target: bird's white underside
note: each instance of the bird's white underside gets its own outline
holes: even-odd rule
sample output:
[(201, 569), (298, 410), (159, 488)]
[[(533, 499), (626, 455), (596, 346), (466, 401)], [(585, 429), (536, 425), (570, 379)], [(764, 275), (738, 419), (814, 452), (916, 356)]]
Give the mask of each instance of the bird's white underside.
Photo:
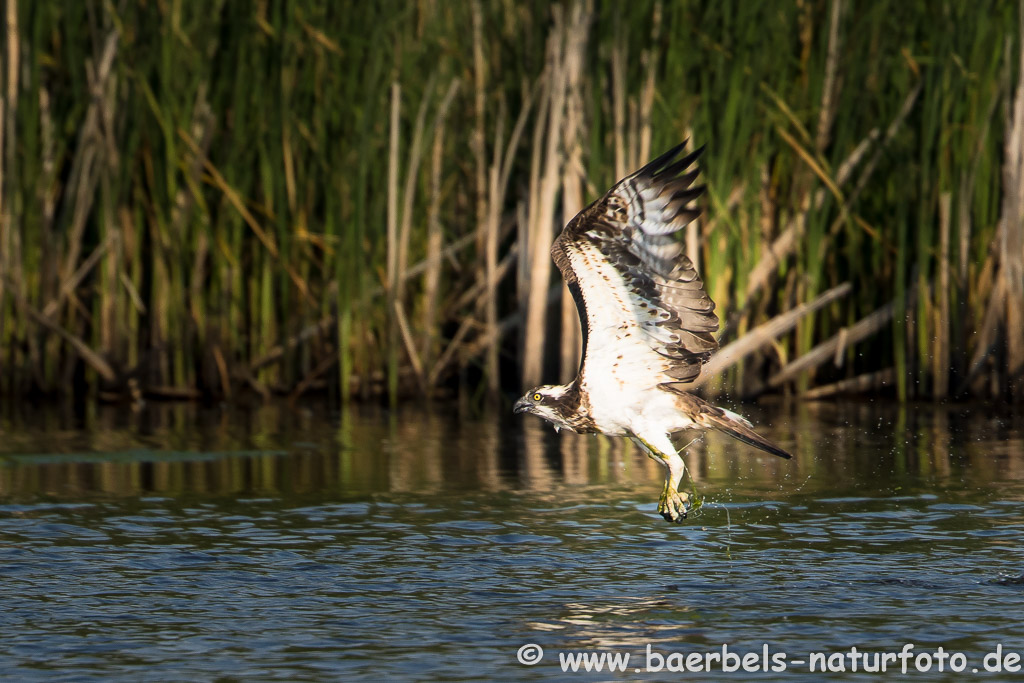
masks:
[(671, 334), (654, 325), (645, 325), (638, 321), (651, 310), (633, 308), (643, 300), (632, 296), (617, 269), (590, 243), (582, 243), (568, 255), (574, 271), (585, 275), (579, 282), (588, 317), (588, 343), (582, 378), (591, 416), (602, 433), (614, 435), (646, 434), (679, 431), (695, 424), (677, 409), (675, 395), (659, 388), (659, 384), (675, 381), (665, 373), (669, 366), (667, 360), (652, 348), (652, 343), (665, 342)]

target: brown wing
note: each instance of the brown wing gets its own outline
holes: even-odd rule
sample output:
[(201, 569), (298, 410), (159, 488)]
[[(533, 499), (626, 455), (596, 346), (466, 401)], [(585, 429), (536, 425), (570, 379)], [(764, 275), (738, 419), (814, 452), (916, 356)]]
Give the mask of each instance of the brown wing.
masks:
[[(692, 187), (699, 170), (689, 170), (704, 148), (676, 160), (686, 143), (682, 143), (616, 184), (607, 194), (582, 211), (564, 229), (552, 246), (552, 255), (576, 301), (584, 333), (584, 354), (581, 372), (595, 364), (612, 368), (612, 359), (630, 361), (657, 374), (651, 381), (692, 382), (699, 374), (701, 365), (719, 345), (713, 335), (719, 324), (714, 305), (690, 259), (684, 255), (676, 234), (701, 212), (689, 204), (703, 192), (704, 186)], [(658, 358), (638, 358), (651, 350)]]

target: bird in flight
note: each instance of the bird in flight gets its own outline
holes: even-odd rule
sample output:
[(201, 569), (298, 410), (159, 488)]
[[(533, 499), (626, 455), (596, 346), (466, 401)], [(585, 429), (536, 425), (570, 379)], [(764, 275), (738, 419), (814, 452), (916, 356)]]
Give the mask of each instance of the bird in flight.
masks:
[(705, 187), (693, 185), (699, 172), (694, 163), (704, 148), (679, 158), (685, 141), (624, 179), (569, 221), (552, 246), (551, 254), (575, 300), (583, 333), (583, 354), (577, 377), (567, 385), (542, 385), (531, 390), (515, 403), (514, 413), (531, 413), (575, 432), (628, 437), (665, 469), (666, 479), (657, 510), (667, 521), (681, 523), (694, 503), (678, 488), (686, 468), (669, 435), (687, 429), (716, 429), (764, 451), (788, 459), (792, 455), (755, 432), (747, 420), (733, 412), (712, 405), (686, 390), (719, 344), (713, 335), (720, 327), (715, 307), (691, 261), (684, 253), (675, 235), (701, 212), (690, 203), (701, 195)]

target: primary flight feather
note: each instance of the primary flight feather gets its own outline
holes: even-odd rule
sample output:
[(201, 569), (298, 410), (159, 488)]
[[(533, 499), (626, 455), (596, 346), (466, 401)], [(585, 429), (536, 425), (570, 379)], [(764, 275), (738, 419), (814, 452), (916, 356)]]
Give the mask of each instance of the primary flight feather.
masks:
[(748, 421), (734, 413), (712, 405), (685, 390), (698, 377), (702, 365), (717, 348), (718, 316), (697, 272), (675, 235), (701, 212), (691, 204), (705, 189), (694, 184), (699, 171), (693, 166), (703, 147), (679, 159), (684, 142), (624, 179), (570, 221), (553, 244), (551, 254), (575, 300), (583, 333), (583, 354), (577, 377), (567, 385), (545, 385), (531, 390), (515, 404), (514, 412), (530, 412), (568, 430), (629, 437), (667, 470), (658, 510), (666, 520), (680, 522), (692, 504), (678, 488), (686, 469), (669, 435), (685, 429), (718, 429), (750, 445), (788, 459), (791, 455), (755, 432)]

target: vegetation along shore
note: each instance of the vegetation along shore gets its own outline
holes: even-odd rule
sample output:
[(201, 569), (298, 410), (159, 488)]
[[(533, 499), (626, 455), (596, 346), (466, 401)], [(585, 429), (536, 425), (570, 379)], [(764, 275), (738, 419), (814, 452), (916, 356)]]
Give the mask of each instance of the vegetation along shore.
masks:
[(1024, 397), (1024, 2), (798, 0), (754, 3), (741, 0), (532, 1), (239, 2), (7, 0), (0, 46), (0, 394), (218, 399), (325, 392), (340, 399), (462, 393), (495, 395), (573, 376), (578, 360), (579, 322), (547, 251), (560, 226), (617, 179), (686, 137), (702, 154), (703, 218), (688, 228), (686, 246), (720, 308), (723, 348), (702, 374), (704, 392), (746, 397), (788, 392), (816, 398), (878, 391), (903, 398)]

